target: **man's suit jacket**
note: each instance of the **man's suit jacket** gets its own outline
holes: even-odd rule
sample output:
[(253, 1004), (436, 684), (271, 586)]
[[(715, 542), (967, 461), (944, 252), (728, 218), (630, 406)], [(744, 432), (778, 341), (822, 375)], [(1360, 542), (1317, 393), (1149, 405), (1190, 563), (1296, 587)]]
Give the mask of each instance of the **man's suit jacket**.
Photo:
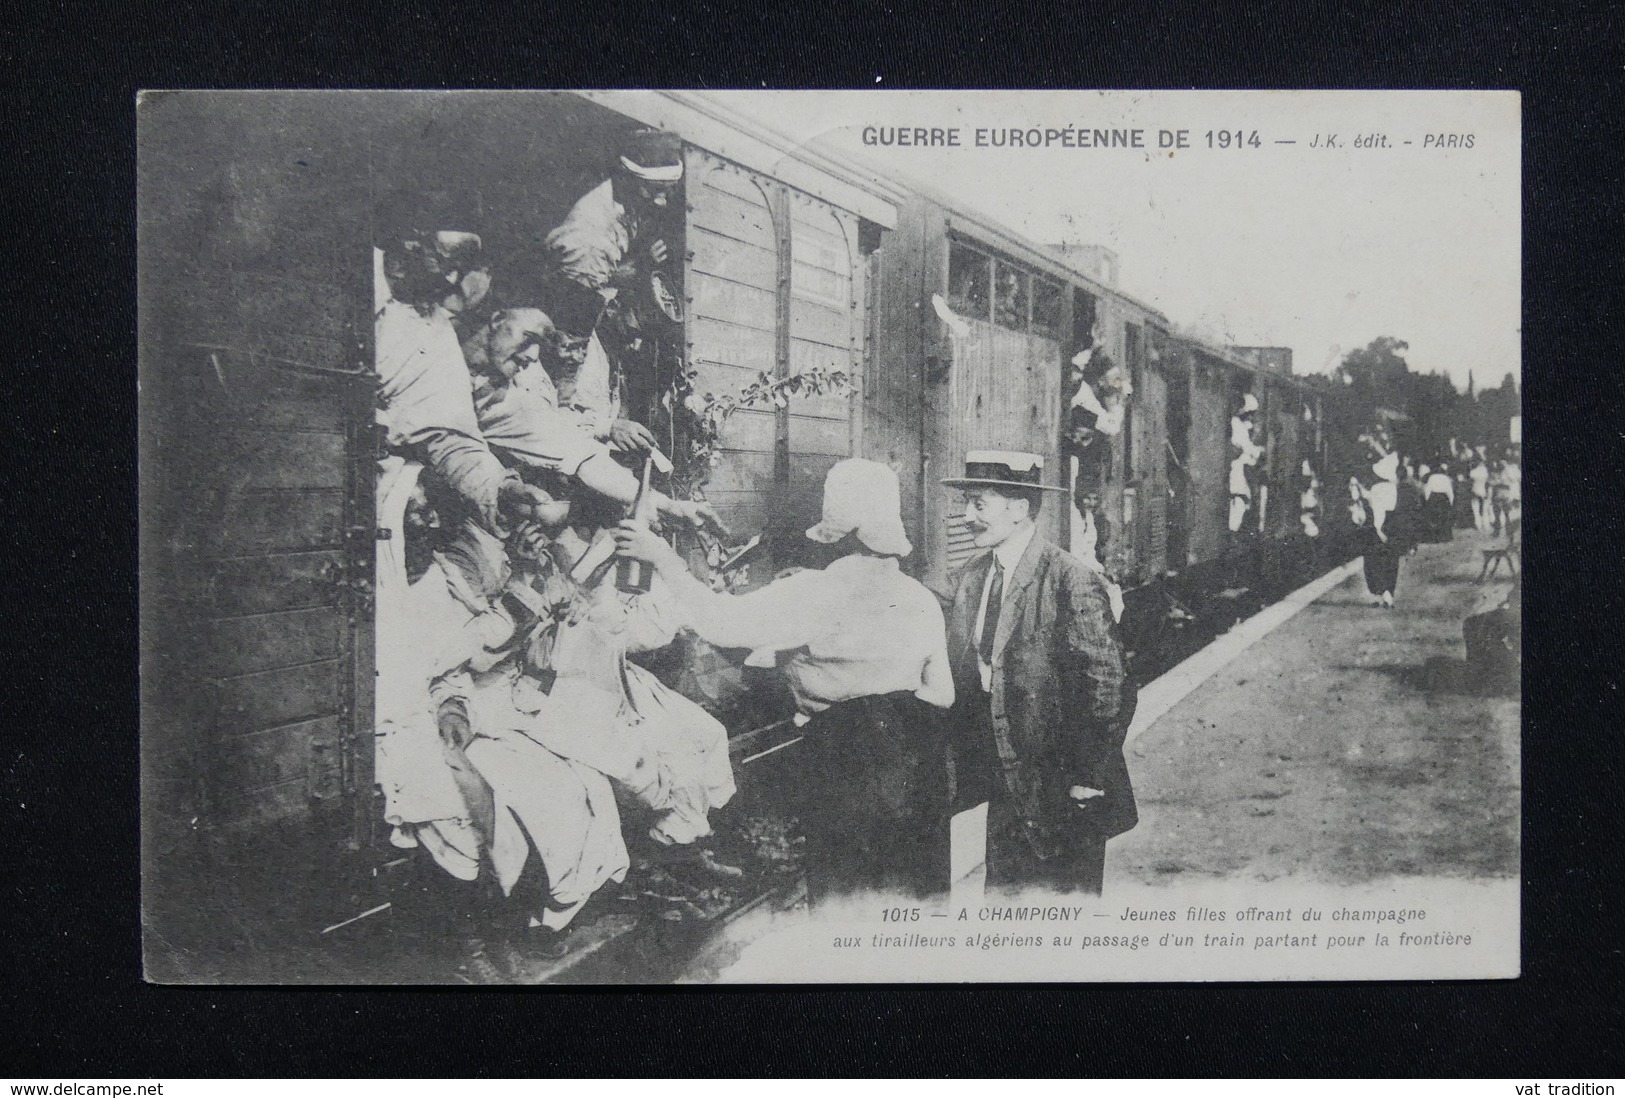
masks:
[[(1123, 650), (1103, 579), (1070, 554), (1035, 536), (1008, 580), (992, 648), (991, 729), (1004, 765), (1004, 780), (1040, 857), (1050, 857), (1071, 841), (1100, 841), (1133, 828), (1137, 822), (1137, 810), (1122, 748), (1134, 703), (1134, 691), (1127, 684)], [(971, 559), (959, 576), (949, 621), (949, 649), (961, 715), (973, 713), (982, 692), (975, 641), (976, 618), (993, 553)], [(1107, 794), (1077, 809), (1067, 791), (1075, 784), (1103, 790)]]

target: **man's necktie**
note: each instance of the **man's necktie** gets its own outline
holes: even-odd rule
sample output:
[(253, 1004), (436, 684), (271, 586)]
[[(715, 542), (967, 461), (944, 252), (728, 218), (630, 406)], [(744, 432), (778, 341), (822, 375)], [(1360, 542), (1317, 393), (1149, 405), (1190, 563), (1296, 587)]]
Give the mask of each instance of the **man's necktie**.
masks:
[(993, 559), (991, 585), (989, 589), (982, 633), (978, 649), (980, 658), (983, 663), (991, 664), (996, 631), (1002, 604), (1003, 580), (1003, 568), (996, 554)]

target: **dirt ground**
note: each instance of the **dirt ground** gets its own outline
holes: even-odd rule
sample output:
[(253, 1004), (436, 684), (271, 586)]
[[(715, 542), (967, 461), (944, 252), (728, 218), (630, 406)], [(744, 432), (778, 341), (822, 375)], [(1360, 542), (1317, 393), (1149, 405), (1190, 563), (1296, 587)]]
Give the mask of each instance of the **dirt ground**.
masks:
[(1349, 885), (1391, 876), (1508, 877), (1519, 873), (1519, 702), (1515, 695), (1487, 696), (1467, 682), (1461, 626), (1464, 617), (1498, 603), (1509, 588), (1506, 572), (1482, 586), (1475, 583), (1487, 537), (1459, 530), (1452, 544), (1425, 545), (1403, 562), (1395, 609), (1374, 608), (1358, 573), (1269, 634), (1187, 696), (1129, 744), (1128, 759), (1140, 806), (1140, 826), (1109, 845), (1107, 880), (1184, 885), (1204, 880), (1268, 881), (1287, 876)]

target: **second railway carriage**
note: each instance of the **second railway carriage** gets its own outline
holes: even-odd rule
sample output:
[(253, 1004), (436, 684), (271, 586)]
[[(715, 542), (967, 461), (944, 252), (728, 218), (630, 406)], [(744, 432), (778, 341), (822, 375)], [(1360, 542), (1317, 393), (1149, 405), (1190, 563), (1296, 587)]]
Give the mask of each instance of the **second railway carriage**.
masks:
[[(1326, 480), (1325, 423), (1322, 394), (1290, 375), (1289, 361), (1212, 346), (1176, 334), (1165, 315), (1113, 286), (1115, 262), (1097, 263), (1099, 251), (1036, 245), (923, 184), (913, 182), (873, 267), (877, 281), (872, 347), (863, 390), (863, 416), (879, 428), (861, 436), (865, 455), (891, 463), (903, 472), (906, 522), (921, 553), (913, 567), (939, 591), (973, 552), (956, 495), (939, 486), (971, 449), (1017, 449), (1043, 454), (1048, 483), (1076, 487), (1080, 465), (1065, 443), (1068, 364), (1084, 349), (1111, 356), (1133, 387), (1120, 431), (1095, 443), (1106, 448), (1098, 489), (1111, 535), (1102, 562), (1126, 589), (1125, 630), (1137, 655), (1154, 655), (1168, 621), (1210, 604), (1219, 615), (1279, 593), (1327, 554), (1299, 538), (1303, 462)], [(1229, 530), (1230, 420), (1249, 393), (1259, 402), (1254, 439), (1265, 451), (1253, 475), (1253, 506), (1240, 530)], [(1040, 528), (1053, 540), (1069, 548), (1078, 522), (1073, 501), (1055, 498), (1041, 512)]]

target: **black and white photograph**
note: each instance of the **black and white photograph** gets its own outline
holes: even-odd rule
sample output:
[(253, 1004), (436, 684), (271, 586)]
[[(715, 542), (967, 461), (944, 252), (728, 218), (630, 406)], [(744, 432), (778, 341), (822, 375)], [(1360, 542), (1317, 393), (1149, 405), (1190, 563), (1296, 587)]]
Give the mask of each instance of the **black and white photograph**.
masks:
[(876, 91), (149, 91), (136, 104), (140, 446), (142, 954), (151, 983), (483, 986), (1509, 979), (1520, 974), (1522, 427), (1519, 94), (1475, 91)]

